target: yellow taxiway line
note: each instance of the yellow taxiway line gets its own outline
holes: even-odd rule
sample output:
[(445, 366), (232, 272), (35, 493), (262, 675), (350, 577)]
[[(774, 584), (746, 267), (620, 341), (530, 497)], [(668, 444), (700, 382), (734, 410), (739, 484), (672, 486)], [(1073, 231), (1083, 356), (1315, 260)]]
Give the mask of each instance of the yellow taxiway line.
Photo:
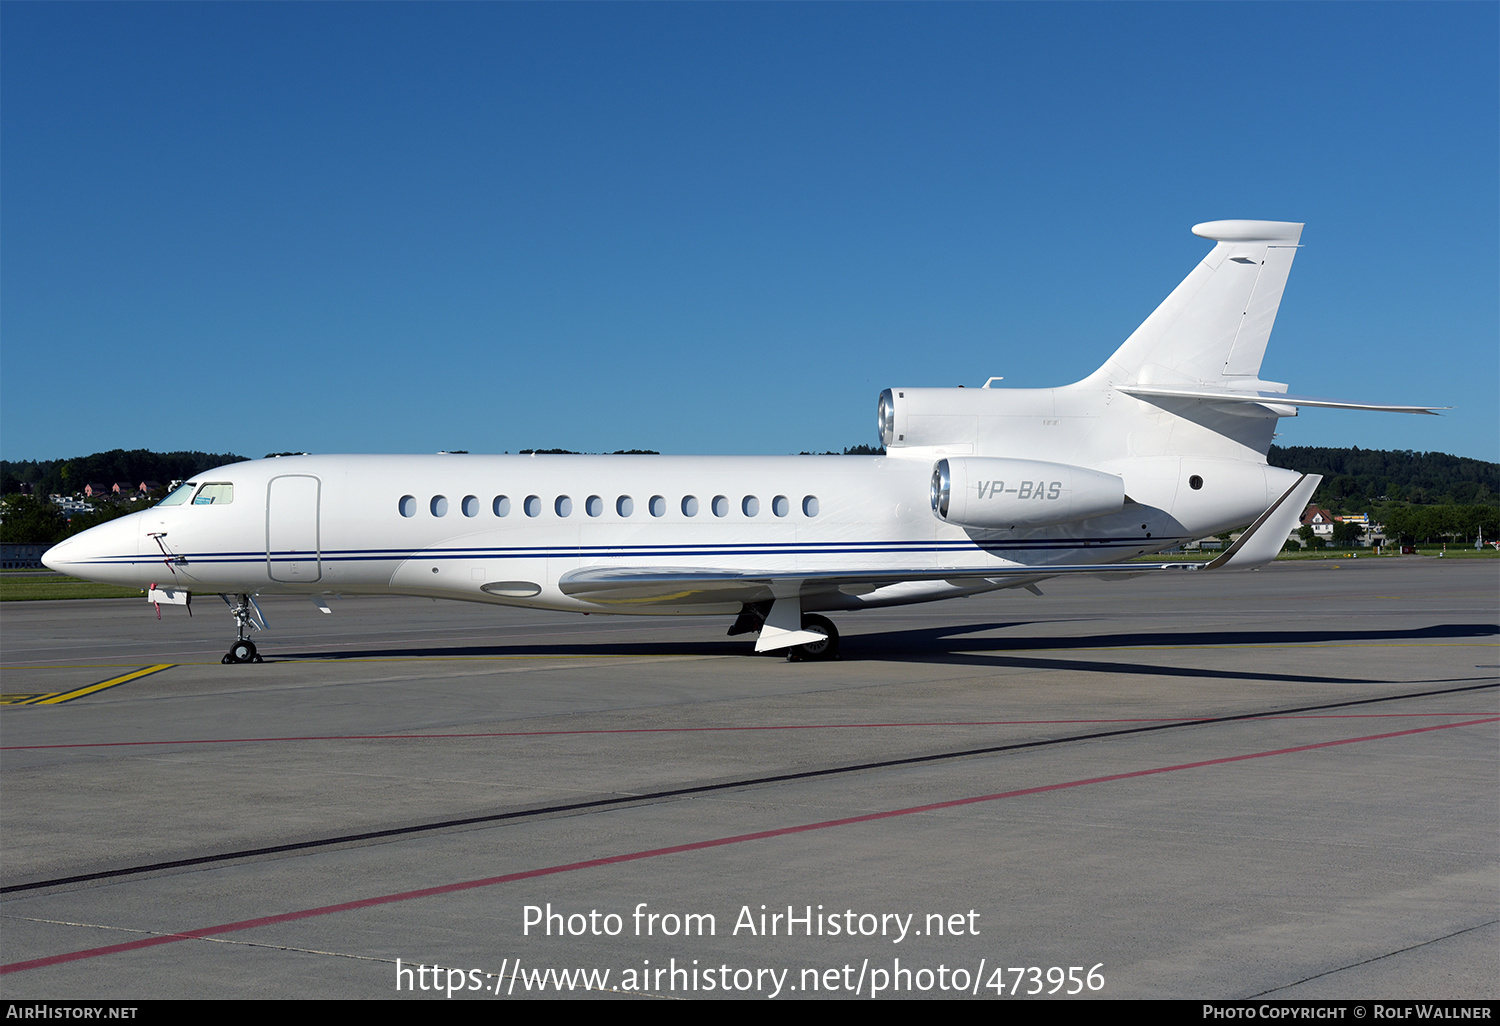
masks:
[(40, 695), (13, 704), (34, 705), (61, 704), (172, 668), (175, 664), (157, 664), (139, 669), (67, 692)]

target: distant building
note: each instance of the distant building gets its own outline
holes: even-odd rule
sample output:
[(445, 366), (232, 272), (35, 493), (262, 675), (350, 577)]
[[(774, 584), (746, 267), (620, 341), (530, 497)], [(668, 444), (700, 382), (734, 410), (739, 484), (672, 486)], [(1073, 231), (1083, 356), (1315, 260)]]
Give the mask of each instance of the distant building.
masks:
[(1335, 523), (1338, 518), (1331, 512), (1315, 505), (1310, 505), (1304, 513), (1300, 521), (1300, 526), (1310, 526), (1317, 537), (1325, 539), (1331, 539)]

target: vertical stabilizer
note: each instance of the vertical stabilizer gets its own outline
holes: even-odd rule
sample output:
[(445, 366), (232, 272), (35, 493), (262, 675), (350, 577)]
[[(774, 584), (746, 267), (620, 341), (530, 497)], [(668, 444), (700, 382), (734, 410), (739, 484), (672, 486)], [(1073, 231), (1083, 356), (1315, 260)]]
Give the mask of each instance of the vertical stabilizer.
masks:
[(1216, 241), (1215, 247), (1092, 377), (1116, 384), (1211, 384), (1249, 389), (1257, 387), (1261, 363), (1303, 227), (1301, 223), (1242, 220), (1227, 220), (1201, 223), (1192, 229), (1195, 235)]

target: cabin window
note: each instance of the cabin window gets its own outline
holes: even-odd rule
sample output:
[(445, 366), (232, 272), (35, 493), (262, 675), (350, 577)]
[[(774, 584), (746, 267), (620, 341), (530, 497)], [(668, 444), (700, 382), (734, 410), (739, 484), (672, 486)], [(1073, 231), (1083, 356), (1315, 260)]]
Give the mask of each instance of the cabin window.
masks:
[(417, 511), (417, 503), (415, 497), (411, 495), (405, 495), (399, 500), (398, 507), (400, 514), (404, 517), (409, 518), (414, 517)]
[(505, 517), (509, 515), (511, 503), (507, 495), (499, 495), (494, 498), (492, 505), (493, 514), (497, 517)]
[(772, 501), (772, 511), (776, 517), (786, 517), (790, 510), (789, 500), (784, 495), (777, 495)]
[(193, 505), (220, 504), (227, 504), (233, 502), (233, 483), (205, 483), (193, 499)]
[(617, 498), (615, 506), (617, 514), (623, 518), (629, 518), (633, 513), (633, 499), (627, 495), (622, 495)]
[(727, 516), (729, 509), (729, 503), (726, 496), (719, 495), (714, 497), (711, 504), (712, 513), (717, 517), (722, 517)]
[(698, 511), (698, 499), (694, 496), (690, 495), (684, 497), (681, 502), (681, 509), (683, 514), (688, 517), (693, 517), (697, 515)]
[(754, 517), (758, 515), (759, 509), (759, 501), (757, 497), (751, 495), (743, 497), (741, 505), (743, 514), (747, 517)]
[(536, 517), (540, 515), (542, 506), (540, 498), (534, 494), (526, 498), (523, 505), (525, 514), (529, 517)]
[(470, 495), (462, 499), (461, 509), (465, 517), (473, 518), (478, 515), (480, 507), (479, 502), (476, 496)]
[(569, 496), (563, 495), (556, 498), (554, 504), (554, 509), (557, 516), (561, 518), (565, 518), (571, 515), (572, 509), (572, 502)]
[(809, 495), (804, 497), (802, 504), (802, 510), (804, 515), (808, 517), (814, 517), (818, 515), (819, 511), (819, 501), (816, 496)]
[(588, 516), (593, 517), (598, 517), (602, 515), (604, 508), (604, 504), (602, 498), (596, 495), (590, 495), (585, 502), (585, 510)]
[(649, 503), (649, 511), (653, 517), (660, 517), (664, 516), (666, 509), (666, 505), (664, 497), (657, 495), (650, 498)]
[(442, 495), (435, 495), (430, 502), (430, 511), (434, 517), (441, 517), (445, 516), (448, 510), (448, 501), (446, 497)]
[(197, 487), (197, 482), (188, 482), (180, 485), (164, 498), (158, 505), (163, 506), (173, 506), (181, 504), (187, 501)]

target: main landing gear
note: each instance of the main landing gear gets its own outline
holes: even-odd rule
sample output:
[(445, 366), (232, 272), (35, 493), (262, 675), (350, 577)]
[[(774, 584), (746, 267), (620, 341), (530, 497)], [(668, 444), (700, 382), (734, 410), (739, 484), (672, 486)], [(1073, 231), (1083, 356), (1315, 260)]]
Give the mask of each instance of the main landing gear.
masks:
[(837, 658), (839, 635), (833, 622), (823, 616), (815, 614), (803, 614), (801, 621), (802, 630), (824, 635), (824, 639), (793, 647), (788, 652), (788, 661), (816, 661), (831, 660)]
[(220, 596), (230, 608), (237, 630), (237, 639), (220, 661), (225, 664), (263, 662), (262, 657), (258, 654), (256, 646), (247, 636), (251, 631), (264, 629), (264, 623), (258, 608), (250, 595), (241, 593), (234, 596), (233, 601), (228, 594)]
[[(833, 622), (819, 614), (799, 613), (794, 607), (783, 616), (779, 625), (772, 601), (745, 604), (736, 620), (726, 633), (730, 636), (759, 632), (761, 636), (756, 647), (757, 653), (785, 649), (788, 661), (823, 661), (837, 658), (839, 635)], [(798, 624), (803, 634), (821, 636), (815, 640), (802, 640), (802, 644), (788, 644), (793, 641), (791, 624)]]

